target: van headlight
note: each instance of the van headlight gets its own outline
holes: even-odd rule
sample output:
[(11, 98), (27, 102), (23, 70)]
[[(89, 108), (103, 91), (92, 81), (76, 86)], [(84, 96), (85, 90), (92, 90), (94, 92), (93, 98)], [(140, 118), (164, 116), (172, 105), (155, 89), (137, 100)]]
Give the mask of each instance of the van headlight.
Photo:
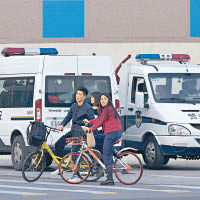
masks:
[(180, 136), (178, 135), (182, 136), (183, 134), (183, 136), (187, 135), (191, 135), (191, 132), (186, 128), (182, 126), (178, 125), (171, 125), (168, 127), (168, 131), (170, 135), (173, 135)]

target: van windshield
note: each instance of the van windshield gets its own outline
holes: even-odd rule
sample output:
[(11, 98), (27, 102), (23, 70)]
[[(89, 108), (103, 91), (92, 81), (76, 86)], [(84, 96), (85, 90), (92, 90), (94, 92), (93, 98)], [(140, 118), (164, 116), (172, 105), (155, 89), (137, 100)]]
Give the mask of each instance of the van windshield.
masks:
[(165, 103), (200, 103), (200, 74), (194, 73), (152, 73), (150, 74), (149, 75), (149, 79), (150, 83), (153, 93), (154, 98), (156, 102)]
[(90, 103), (90, 94), (93, 92), (97, 91), (103, 93), (108, 93), (111, 97), (112, 98), (111, 88), (110, 77), (106, 76), (48, 76), (46, 77), (45, 98), (45, 106), (48, 107), (70, 107), (75, 101), (75, 93), (76, 89), (80, 86), (86, 87), (87, 88), (89, 93), (88, 94), (86, 100), (86, 102)]

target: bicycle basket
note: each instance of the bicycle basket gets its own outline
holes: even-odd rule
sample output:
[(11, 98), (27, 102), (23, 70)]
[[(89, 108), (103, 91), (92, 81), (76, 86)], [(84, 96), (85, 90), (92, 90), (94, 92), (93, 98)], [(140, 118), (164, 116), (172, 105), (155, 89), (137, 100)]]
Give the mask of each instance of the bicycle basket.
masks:
[(28, 144), (32, 146), (37, 146), (35, 147), (42, 145), (43, 141), (44, 142), (46, 134), (46, 127), (43, 122), (33, 121), (35, 122), (31, 122), (31, 123), (27, 128), (26, 135), (27, 133), (27, 140)]
[(66, 138), (66, 141), (67, 145), (81, 145), (83, 138), (82, 136), (78, 137), (74, 137)]

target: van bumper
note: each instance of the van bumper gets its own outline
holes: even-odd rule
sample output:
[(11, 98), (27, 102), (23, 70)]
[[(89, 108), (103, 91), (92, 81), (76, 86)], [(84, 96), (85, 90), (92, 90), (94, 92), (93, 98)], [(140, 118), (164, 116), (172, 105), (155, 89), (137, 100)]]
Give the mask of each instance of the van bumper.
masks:
[(156, 136), (156, 138), (159, 144), (164, 155), (185, 156), (199, 156), (200, 154), (200, 136)]
[(176, 156), (182, 156), (189, 157), (196, 156), (200, 156), (200, 147), (181, 147), (175, 146), (161, 145), (161, 149), (163, 153), (163, 155)]

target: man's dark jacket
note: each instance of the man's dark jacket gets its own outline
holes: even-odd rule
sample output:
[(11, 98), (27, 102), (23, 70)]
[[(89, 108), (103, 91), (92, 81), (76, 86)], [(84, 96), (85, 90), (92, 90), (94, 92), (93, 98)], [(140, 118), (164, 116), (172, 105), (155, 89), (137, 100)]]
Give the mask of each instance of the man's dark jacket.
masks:
[(84, 126), (84, 122), (83, 121), (84, 119), (88, 119), (89, 120), (94, 119), (94, 112), (92, 108), (88, 103), (85, 102), (80, 106), (79, 107), (77, 103), (72, 104), (69, 111), (67, 115), (62, 122), (61, 125), (66, 126), (66, 125), (72, 118), (72, 125), (71, 130), (73, 135), (77, 133), (81, 133), (83, 132), (81, 126)]

